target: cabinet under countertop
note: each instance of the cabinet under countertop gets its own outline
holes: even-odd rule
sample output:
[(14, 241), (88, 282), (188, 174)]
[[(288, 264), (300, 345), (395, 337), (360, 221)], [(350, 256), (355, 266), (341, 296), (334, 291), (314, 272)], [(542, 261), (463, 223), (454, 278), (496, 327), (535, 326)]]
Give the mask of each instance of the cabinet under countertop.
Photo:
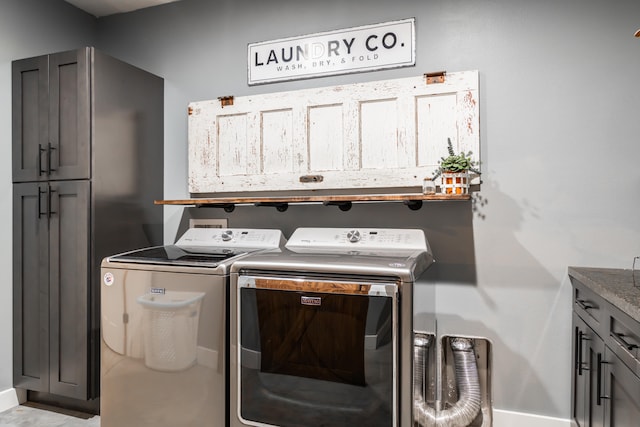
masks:
[(569, 267), (568, 273), (571, 279), (573, 290), (573, 301), (572, 328), (573, 332), (572, 417), (578, 427), (597, 426), (607, 427), (622, 426), (637, 426), (640, 418), (640, 288), (634, 287), (632, 270), (593, 268)]

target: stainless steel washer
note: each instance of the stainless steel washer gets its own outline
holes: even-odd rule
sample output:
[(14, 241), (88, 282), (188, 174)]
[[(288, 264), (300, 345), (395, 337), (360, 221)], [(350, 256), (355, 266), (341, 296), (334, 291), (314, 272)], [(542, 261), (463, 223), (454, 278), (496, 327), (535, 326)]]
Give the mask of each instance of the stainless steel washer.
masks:
[(321, 426), (344, 427), (359, 425), (370, 427), (388, 427), (409, 426), (411, 421), (412, 314), (413, 310), (412, 288), (415, 280), (434, 260), (422, 230), (302, 228), (295, 231), (284, 248), (251, 255), (234, 263), (231, 270), (230, 321), (231, 330), (230, 345), (231, 426), (275, 426), (298, 427)]
[(109, 257), (102, 261), (101, 308), (101, 427), (219, 427), (227, 424), (228, 352), (227, 311), (230, 264), (250, 253), (280, 246), (284, 241), (280, 230), (194, 228), (188, 230), (175, 245), (153, 247)]

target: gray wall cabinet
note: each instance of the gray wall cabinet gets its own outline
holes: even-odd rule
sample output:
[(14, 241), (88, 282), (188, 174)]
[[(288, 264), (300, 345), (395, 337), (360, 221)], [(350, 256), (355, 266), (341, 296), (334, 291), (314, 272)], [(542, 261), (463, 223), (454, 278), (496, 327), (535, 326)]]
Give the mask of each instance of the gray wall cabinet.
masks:
[(84, 401), (97, 398), (99, 394), (100, 261), (104, 256), (142, 247), (162, 244), (163, 212), (153, 201), (163, 197), (163, 110), (164, 84), (163, 79), (89, 48), (14, 61), (12, 65), (13, 117), (13, 227), (14, 385), (40, 397), (56, 396)]
[(13, 96), (13, 116), (14, 148), (12, 156), (14, 182), (43, 181), (69, 179), (88, 179), (90, 173), (89, 160), (90, 126), (90, 99), (89, 50), (78, 50), (13, 62), (14, 90), (19, 91), (20, 96)]

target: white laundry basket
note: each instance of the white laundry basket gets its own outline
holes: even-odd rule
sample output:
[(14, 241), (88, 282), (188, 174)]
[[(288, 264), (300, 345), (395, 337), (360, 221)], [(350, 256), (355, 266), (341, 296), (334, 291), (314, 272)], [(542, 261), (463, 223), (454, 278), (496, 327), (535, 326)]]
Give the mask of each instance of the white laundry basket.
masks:
[(164, 371), (177, 371), (186, 369), (196, 364), (197, 354), (197, 337), (201, 303), (205, 294), (201, 292), (190, 292), (168, 291), (164, 294), (148, 294), (138, 297), (137, 301), (144, 307), (143, 322), (144, 358), (146, 366), (152, 369)]

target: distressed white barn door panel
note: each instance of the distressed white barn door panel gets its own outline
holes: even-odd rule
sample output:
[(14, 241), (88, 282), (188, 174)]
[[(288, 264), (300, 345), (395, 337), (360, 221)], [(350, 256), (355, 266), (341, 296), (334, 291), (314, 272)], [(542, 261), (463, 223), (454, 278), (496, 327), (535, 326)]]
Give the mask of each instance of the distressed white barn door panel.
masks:
[(445, 82), (427, 85), (424, 77), (407, 78), (242, 97), (236, 97), (232, 105), (222, 107), (218, 100), (191, 103), (189, 110), (189, 190), (192, 194), (297, 190), (366, 189), (404, 188), (421, 186), (424, 178), (432, 175), (441, 156), (447, 155), (447, 138), (451, 139), (456, 151), (472, 151), (474, 160), (479, 160), (479, 126), (478, 71), (447, 73)]

